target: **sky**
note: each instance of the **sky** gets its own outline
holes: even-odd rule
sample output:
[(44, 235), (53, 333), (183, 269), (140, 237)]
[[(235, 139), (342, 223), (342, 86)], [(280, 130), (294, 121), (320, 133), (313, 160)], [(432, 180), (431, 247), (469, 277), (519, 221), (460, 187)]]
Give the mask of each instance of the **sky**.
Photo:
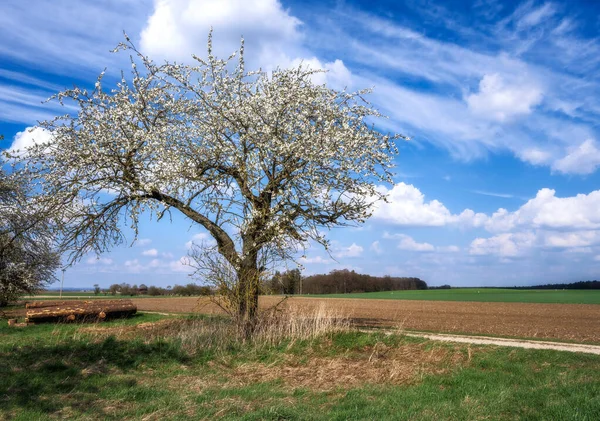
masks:
[[(300, 260), (305, 275), (345, 268), (375, 275), (418, 276), (430, 285), (477, 286), (512, 286), (599, 279), (600, 260), (600, 3), (585, 0), (566, 2), (478, 0), (417, 1), (157, 0), (106, 0), (98, 3), (69, 0), (4, 0), (0, 6), (0, 134), (4, 134), (3, 149), (23, 147), (45, 135), (34, 127), (40, 121), (76, 111), (45, 100), (56, 92), (74, 85), (92, 88), (98, 74), (106, 69), (106, 80), (115, 80), (128, 65), (128, 56), (109, 52), (122, 40), (124, 30), (141, 51), (157, 60), (189, 61), (192, 53), (205, 53), (208, 30), (212, 26), (216, 54), (225, 57), (238, 48), (244, 36), (247, 68), (270, 69), (304, 64), (329, 71), (322, 80), (334, 89), (375, 88), (368, 101), (389, 118), (375, 122), (379, 131), (405, 134), (411, 140), (398, 142), (394, 183), (385, 187), (391, 202), (377, 207), (372, 218), (358, 228), (336, 228), (326, 233), (332, 244), (331, 254), (312, 246)], [(208, 233), (175, 214), (172, 221), (143, 219), (137, 243), (117, 247), (102, 256), (89, 255), (65, 271), (65, 288), (126, 282), (165, 286), (195, 281), (184, 262), (191, 243), (208, 239)]]

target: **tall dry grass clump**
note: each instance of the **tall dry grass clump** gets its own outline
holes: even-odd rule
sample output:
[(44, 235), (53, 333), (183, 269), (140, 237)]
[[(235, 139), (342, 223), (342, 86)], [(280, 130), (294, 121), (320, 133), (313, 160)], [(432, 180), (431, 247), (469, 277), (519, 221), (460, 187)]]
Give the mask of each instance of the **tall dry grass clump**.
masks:
[(308, 340), (329, 334), (348, 331), (351, 327), (350, 319), (345, 315), (336, 310), (322, 304), (318, 307), (306, 309), (300, 308), (275, 309), (262, 313), (260, 317), (252, 340), (262, 344), (275, 345), (284, 340)]
[(212, 318), (203, 318), (183, 320), (170, 326), (168, 330), (164, 332), (165, 340), (169, 338), (179, 340), (184, 349), (190, 352), (201, 349), (211, 349), (220, 350), (243, 345), (250, 345), (255, 347), (276, 346), (282, 343), (314, 339), (324, 335), (351, 330), (351, 321), (347, 316), (331, 308), (322, 305), (316, 308), (304, 309), (285, 309), (277, 308), (264, 311), (259, 315), (256, 327), (250, 339), (241, 336), (235, 324), (230, 319), (222, 317)]

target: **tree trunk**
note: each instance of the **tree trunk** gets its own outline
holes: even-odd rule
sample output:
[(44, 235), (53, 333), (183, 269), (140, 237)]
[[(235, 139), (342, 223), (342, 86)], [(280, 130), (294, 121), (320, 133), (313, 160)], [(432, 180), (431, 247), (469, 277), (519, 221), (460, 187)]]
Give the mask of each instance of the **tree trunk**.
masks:
[(250, 255), (243, 260), (238, 274), (238, 301), (236, 319), (241, 336), (245, 339), (250, 339), (256, 327), (258, 312), (259, 283), (260, 277), (256, 255)]
[(94, 301), (76, 301), (64, 304), (57, 302), (55, 306), (51, 306), (52, 302), (44, 302), (42, 306), (34, 307), (29, 307), (25, 317), (27, 322), (41, 323), (48, 322), (52, 323), (76, 321), (93, 321), (104, 320), (114, 318), (128, 317), (136, 313), (137, 307), (129, 300), (118, 300), (118, 302), (102, 302), (102, 300)]

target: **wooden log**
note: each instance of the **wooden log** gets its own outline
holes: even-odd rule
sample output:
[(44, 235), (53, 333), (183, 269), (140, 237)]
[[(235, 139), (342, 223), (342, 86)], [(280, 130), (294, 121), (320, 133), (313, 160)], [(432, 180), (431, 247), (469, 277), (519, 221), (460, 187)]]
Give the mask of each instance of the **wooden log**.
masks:
[(124, 302), (131, 303), (131, 300), (125, 299), (104, 300), (98, 299), (99, 300), (73, 300), (51, 301), (38, 301), (30, 302), (26, 303), (26, 309), (63, 306), (78, 306), (87, 305), (95, 303), (108, 304), (116, 304)]
[(67, 305), (29, 309), (26, 314), (26, 321), (35, 323), (54, 322), (87, 321), (92, 321), (126, 317), (133, 315), (137, 312), (137, 307), (129, 300), (118, 300), (118, 303), (103, 303), (95, 301), (87, 302), (77, 305)]

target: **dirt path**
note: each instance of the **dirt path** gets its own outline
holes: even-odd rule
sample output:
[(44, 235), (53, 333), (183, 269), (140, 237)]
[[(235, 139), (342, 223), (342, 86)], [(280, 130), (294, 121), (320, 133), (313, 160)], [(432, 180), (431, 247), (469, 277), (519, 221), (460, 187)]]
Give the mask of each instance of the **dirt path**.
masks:
[(554, 350), (581, 353), (587, 353), (600, 355), (600, 346), (595, 345), (563, 343), (557, 342), (524, 340), (492, 337), (486, 337), (446, 334), (441, 334), (418, 332), (402, 332), (403, 335), (411, 337), (418, 337), (438, 341), (473, 344), (492, 345), (532, 349), (537, 349)]

